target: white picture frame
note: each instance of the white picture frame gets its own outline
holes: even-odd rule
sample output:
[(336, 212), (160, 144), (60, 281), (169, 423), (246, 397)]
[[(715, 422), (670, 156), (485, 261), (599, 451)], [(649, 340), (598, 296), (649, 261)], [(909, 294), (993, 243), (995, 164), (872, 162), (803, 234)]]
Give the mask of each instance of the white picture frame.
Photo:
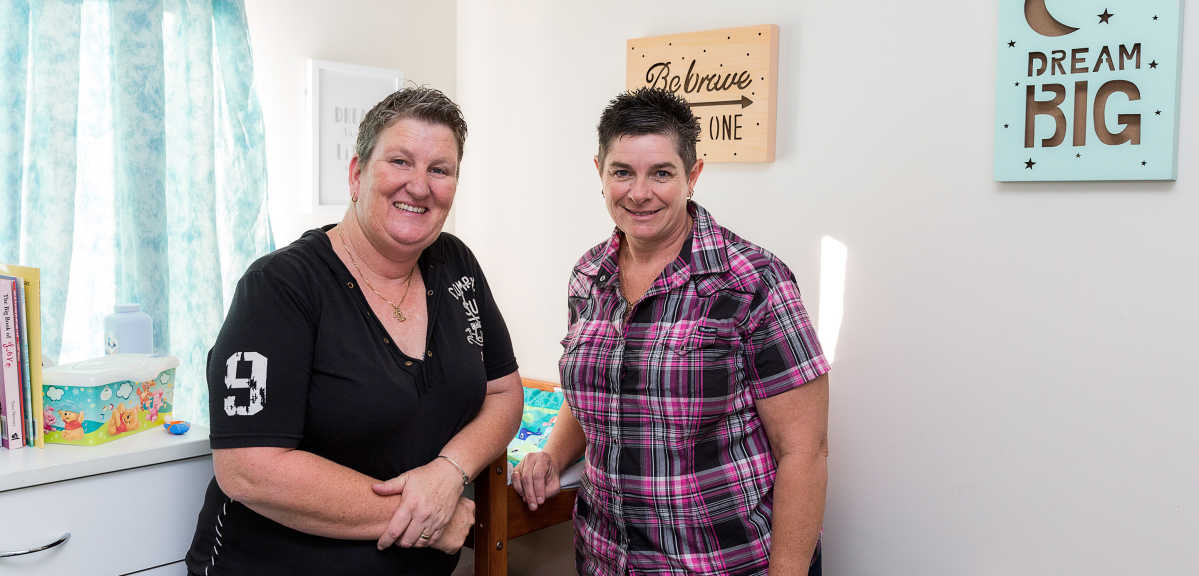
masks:
[(311, 148), (311, 179), (310, 206), (315, 212), (324, 208), (343, 208), (349, 203), (348, 174), (349, 163), (354, 154), (358, 125), (364, 115), (377, 103), (388, 95), (400, 89), (404, 78), (399, 70), (364, 66), (314, 59), (308, 59), (309, 140)]

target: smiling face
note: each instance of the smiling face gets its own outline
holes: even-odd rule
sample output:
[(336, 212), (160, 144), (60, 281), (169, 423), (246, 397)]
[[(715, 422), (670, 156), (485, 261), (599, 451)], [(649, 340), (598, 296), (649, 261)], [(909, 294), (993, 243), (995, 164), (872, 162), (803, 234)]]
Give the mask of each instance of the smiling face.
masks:
[(370, 157), (364, 161), (356, 156), (350, 163), (350, 193), (358, 201), (351, 209), (356, 211), (355, 216), (368, 240), (380, 253), (396, 255), (417, 254), (436, 239), (450, 210), (456, 190), (459, 164), (457, 141), (452, 131), (446, 126), (412, 118), (402, 118), (380, 132)]
[(703, 161), (699, 159), (688, 173), (678, 152), (674, 137), (660, 134), (616, 136), (608, 145), (603, 159), (596, 157), (595, 161), (602, 181), (606, 205), (615, 224), (631, 242), (651, 248), (666, 245), (688, 233), (689, 220), (686, 207), (689, 193), (693, 188), (703, 167)]

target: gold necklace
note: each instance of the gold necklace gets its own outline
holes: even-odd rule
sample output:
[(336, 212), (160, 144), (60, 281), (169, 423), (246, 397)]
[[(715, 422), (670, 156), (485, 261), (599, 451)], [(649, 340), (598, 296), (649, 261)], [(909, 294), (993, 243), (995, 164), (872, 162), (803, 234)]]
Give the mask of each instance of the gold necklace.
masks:
[(404, 302), (408, 293), (416, 267), (415, 264), (408, 274), (405, 283), (405, 288), (399, 304), (394, 303), (387, 298), (371, 285), (355, 260), (353, 253), (345, 239), (344, 232), (338, 228), (339, 238), (349, 257), (351, 262), (363, 283), (377, 296), (392, 307), (394, 319), (400, 322), (404, 322), (408, 319), (402, 311), (401, 306)]

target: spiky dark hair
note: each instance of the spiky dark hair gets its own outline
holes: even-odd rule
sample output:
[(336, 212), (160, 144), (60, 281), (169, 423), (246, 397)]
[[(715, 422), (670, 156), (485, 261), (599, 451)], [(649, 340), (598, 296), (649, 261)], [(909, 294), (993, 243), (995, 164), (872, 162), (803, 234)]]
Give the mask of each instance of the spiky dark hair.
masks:
[(608, 150), (614, 139), (627, 135), (659, 134), (674, 137), (679, 155), (684, 163), (684, 168), (689, 172), (696, 162), (696, 143), (701, 131), (699, 123), (687, 102), (675, 93), (653, 88), (644, 87), (622, 93), (611, 100), (603, 112), (597, 129), (599, 144), (598, 154), (601, 165)]

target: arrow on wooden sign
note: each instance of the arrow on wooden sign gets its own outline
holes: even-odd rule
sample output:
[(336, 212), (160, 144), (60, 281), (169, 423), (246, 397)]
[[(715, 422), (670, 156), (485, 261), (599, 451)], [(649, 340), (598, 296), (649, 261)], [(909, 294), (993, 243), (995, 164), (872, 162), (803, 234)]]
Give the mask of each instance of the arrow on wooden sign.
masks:
[(742, 95), (739, 100), (718, 101), (708, 102), (691, 102), (688, 104), (692, 107), (729, 105), (740, 104), (743, 109), (754, 103), (751, 99)]

